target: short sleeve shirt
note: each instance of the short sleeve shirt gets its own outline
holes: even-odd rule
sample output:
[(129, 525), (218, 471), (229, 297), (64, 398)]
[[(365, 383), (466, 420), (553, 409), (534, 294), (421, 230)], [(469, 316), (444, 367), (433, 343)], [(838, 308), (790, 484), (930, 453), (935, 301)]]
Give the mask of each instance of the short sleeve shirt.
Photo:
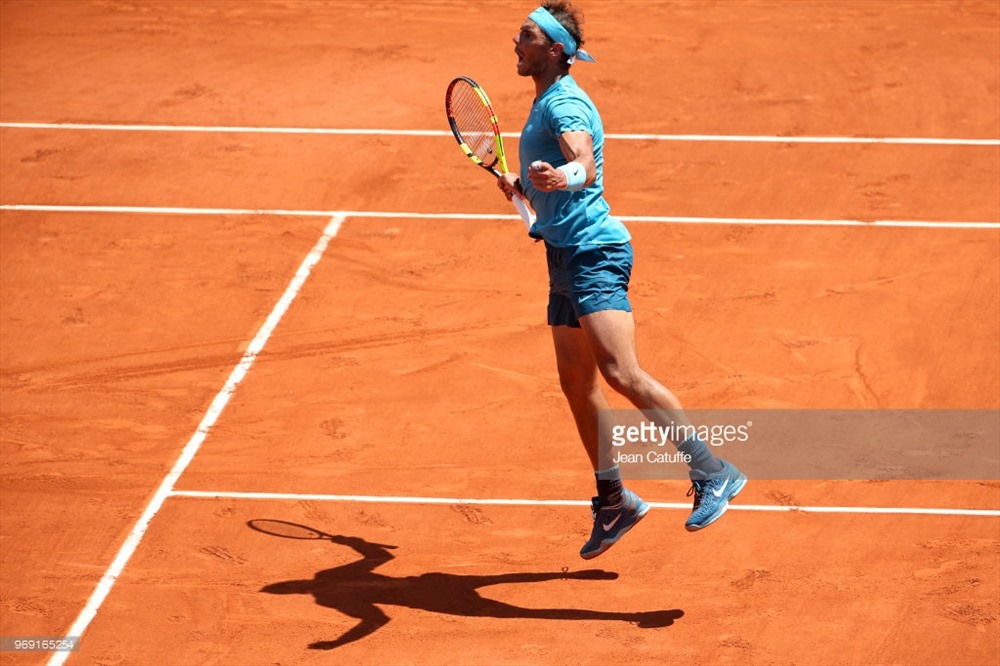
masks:
[[(603, 153), (604, 137), (603, 124), (595, 105), (570, 75), (565, 75), (551, 86), (534, 102), (521, 135), (519, 146), (520, 178), (525, 194), (536, 214), (536, 221), (531, 230), (531, 235), (557, 247), (566, 247), (624, 243), (630, 240), (629, 231), (619, 220), (610, 215), (610, 208), (604, 197), (603, 178)], [(561, 190), (545, 193), (534, 188), (528, 178), (528, 166), (539, 159), (558, 167), (567, 163), (558, 143), (558, 137), (566, 132), (583, 130), (589, 133), (592, 139), (597, 178), (591, 185), (577, 192)]]

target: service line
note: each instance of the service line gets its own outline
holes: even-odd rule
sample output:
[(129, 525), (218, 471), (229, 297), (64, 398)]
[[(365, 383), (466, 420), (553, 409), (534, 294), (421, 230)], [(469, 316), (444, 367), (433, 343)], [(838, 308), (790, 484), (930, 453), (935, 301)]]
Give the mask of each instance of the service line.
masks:
[[(326, 502), (449, 505), (542, 506), (590, 506), (590, 501), (576, 500), (557, 500), (431, 497), (410, 496), (350, 495), (254, 492), (175, 490), (170, 493), (174, 497), (224, 499), (311, 501)], [(819, 506), (730, 504), (729, 510), (768, 512), (790, 512), (794, 511), (820, 513), (935, 515), (960, 516), (1000, 517), (1000, 510), (928, 507), (907, 507)], [(649, 505), (655, 508), (691, 510), (691, 503), (679, 503), (648, 501)]]
[[(452, 137), (448, 130), (353, 128), (264, 127), (260, 126), (219, 126), (140, 124), (62, 123), (34, 122), (0, 122), (0, 128), (100, 131), (238, 133), (318, 135)], [(878, 144), (911, 145), (995, 146), (1000, 146), (1000, 139), (985, 139), (913, 137), (833, 136), (732, 135), (700, 134), (646, 134), (608, 133), (605, 138), (612, 140), (702, 142), (798, 143), (813, 144)], [(519, 132), (503, 132), (503, 138), (519, 138)]]
[[(268, 215), (296, 217), (324, 217), (341, 216), (345, 218), (367, 218), (451, 220), (521, 220), (517, 214), (437, 213), (394, 211), (358, 211), (350, 210), (336, 211), (277, 209), (168, 207), (89, 205), (0, 204), (0, 210), (15, 211), (81, 213), (183, 215), (236, 216)], [(637, 222), (675, 224), (721, 224), (728, 225), (876, 227), (1000, 230), (1000, 222), (968, 221), (873, 220), (827, 219), (746, 218), (732, 217), (642, 216), (615, 215), (624, 222)]]

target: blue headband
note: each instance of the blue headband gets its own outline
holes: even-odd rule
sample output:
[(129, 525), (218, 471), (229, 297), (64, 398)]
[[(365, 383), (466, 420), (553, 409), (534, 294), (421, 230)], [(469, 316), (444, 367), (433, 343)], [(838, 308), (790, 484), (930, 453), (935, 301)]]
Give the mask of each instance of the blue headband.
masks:
[(564, 52), (569, 58), (570, 65), (578, 58), (583, 61), (596, 62), (595, 58), (582, 49), (578, 49), (576, 42), (564, 26), (543, 7), (538, 7), (527, 17), (537, 24), (542, 31), (552, 40), (563, 45)]

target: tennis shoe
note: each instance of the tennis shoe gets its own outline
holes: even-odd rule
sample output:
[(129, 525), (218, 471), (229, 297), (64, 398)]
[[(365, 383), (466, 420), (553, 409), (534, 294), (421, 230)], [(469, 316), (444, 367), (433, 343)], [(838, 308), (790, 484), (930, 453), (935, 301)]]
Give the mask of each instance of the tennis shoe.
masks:
[(694, 495), (693, 510), (685, 525), (687, 531), (698, 531), (708, 526), (720, 518), (727, 511), (730, 501), (744, 488), (748, 478), (729, 462), (722, 460), (723, 468), (719, 473), (709, 475), (693, 470), (690, 474), (692, 485), (687, 495)]
[(631, 491), (623, 489), (619, 503), (609, 506), (602, 505), (598, 497), (592, 498), (592, 512), (594, 523), (591, 537), (584, 545), (580, 552), (582, 559), (593, 559), (605, 552), (646, 515), (650, 508), (648, 504)]

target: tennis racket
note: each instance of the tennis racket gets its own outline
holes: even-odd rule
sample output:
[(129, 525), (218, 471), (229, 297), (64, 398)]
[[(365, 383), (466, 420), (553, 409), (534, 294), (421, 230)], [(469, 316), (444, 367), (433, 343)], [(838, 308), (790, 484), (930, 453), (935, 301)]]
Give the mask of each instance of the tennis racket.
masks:
[[(496, 115), (486, 93), (475, 81), (467, 77), (458, 77), (449, 84), (446, 94), (446, 111), (451, 129), (461, 149), (475, 164), (485, 169), (498, 178), (508, 171), (503, 144)], [(523, 197), (515, 193), (512, 200), (527, 228), (530, 229), (534, 219)]]

